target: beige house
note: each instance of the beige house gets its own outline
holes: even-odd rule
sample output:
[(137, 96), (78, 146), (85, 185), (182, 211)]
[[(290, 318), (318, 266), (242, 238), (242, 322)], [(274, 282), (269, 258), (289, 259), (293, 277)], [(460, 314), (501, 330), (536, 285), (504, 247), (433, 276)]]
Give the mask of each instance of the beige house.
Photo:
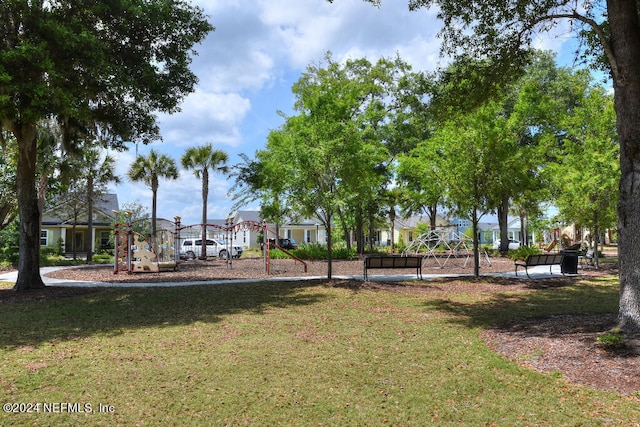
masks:
[[(317, 243), (326, 244), (326, 230), (319, 220), (307, 219), (288, 221), (279, 226), (279, 237), (292, 239), (299, 244)], [(393, 230), (393, 242), (397, 245), (401, 239), (406, 244), (412, 242), (418, 235), (417, 226), (421, 223), (428, 225), (430, 221), (428, 216), (422, 215), (395, 220)], [(246, 248), (259, 246), (257, 239), (258, 232), (248, 230), (234, 235), (234, 242)], [(392, 226), (388, 225), (387, 227), (378, 229), (374, 236), (374, 244), (384, 246), (391, 245)], [(234, 224), (244, 221), (262, 222), (259, 211), (250, 211), (246, 210), (237, 212), (234, 217)], [(446, 227), (450, 225), (445, 218), (438, 216), (436, 221), (437, 227)], [(270, 223), (269, 228), (272, 237), (276, 230), (275, 225)]]
[(45, 208), (42, 217), (40, 246), (55, 246), (60, 238), (62, 239), (64, 250), (68, 254), (74, 251), (75, 242), (75, 253), (86, 253), (90, 244), (94, 253), (101, 248), (110, 248), (113, 234), (113, 225), (115, 217), (113, 211), (119, 209), (117, 194), (105, 194), (95, 201), (93, 212), (93, 228), (91, 236), (88, 235), (88, 219), (86, 205), (72, 206), (68, 203), (61, 203)]
[[(284, 238), (293, 239), (297, 244), (306, 243), (314, 243), (318, 242), (322, 244), (326, 243), (326, 233), (319, 221), (311, 219), (305, 219), (296, 221), (288, 221), (278, 227), (279, 237)], [(254, 247), (259, 247), (258, 239), (259, 231), (248, 229), (242, 229), (233, 235), (234, 244), (237, 244), (245, 248)], [(238, 224), (247, 221), (258, 223), (264, 222), (259, 211), (243, 210), (238, 210), (233, 217), (233, 224)], [(270, 238), (274, 238), (276, 231), (276, 225), (272, 223), (267, 223)], [(208, 220), (208, 223), (216, 223), (225, 224), (225, 220)]]
[[(429, 227), (430, 221), (430, 217), (426, 215), (417, 215), (407, 218), (396, 219), (394, 223), (393, 238), (395, 246), (402, 240), (406, 245), (414, 241), (420, 233), (418, 230), (418, 225), (423, 224)], [(450, 226), (450, 222), (440, 215), (436, 215), (436, 228), (441, 228)], [(391, 229), (383, 231), (384, 244), (390, 245), (391, 239)]]

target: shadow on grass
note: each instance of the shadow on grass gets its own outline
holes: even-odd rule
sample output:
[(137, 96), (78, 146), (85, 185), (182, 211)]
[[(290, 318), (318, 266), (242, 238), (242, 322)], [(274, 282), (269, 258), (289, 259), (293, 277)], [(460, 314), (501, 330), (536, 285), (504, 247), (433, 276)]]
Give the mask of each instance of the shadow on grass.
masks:
[(190, 324), (196, 322), (218, 322), (228, 315), (239, 313), (260, 314), (270, 308), (310, 305), (322, 301), (327, 296), (317, 293), (303, 292), (303, 288), (314, 286), (321, 282), (306, 281), (302, 282), (276, 282), (249, 284), (155, 288), (49, 288), (44, 290), (17, 294), (10, 289), (0, 290), (0, 348), (11, 348), (28, 345), (37, 346), (44, 342), (55, 340), (78, 339), (98, 334), (117, 335), (128, 329), (151, 327), (167, 327)]
[(618, 313), (619, 291), (617, 278), (604, 276), (595, 278), (583, 279), (570, 281), (564, 280), (549, 282), (544, 287), (537, 283), (533, 283), (523, 292), (495, 292), (488, 298), (472, 301), (455, 298), (436, 298), (425, 301), (425, 306), (450, 314), (452, 322), (458, 323), (466, 327), (490, 328), (504, 325), (509, 322), (545, 318), (553, 316), (600, 314), (612, 315)]

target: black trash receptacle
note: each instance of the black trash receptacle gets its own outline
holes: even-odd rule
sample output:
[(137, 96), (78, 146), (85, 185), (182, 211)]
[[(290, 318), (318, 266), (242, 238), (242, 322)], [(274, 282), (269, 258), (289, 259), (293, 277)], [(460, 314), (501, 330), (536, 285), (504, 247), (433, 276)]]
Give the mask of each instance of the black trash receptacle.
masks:
[(566, 250), (563, 253), (563, 257), (561, 267), (561, 272), (564, 274), (577, 274), (578, 262), (578, 251)]

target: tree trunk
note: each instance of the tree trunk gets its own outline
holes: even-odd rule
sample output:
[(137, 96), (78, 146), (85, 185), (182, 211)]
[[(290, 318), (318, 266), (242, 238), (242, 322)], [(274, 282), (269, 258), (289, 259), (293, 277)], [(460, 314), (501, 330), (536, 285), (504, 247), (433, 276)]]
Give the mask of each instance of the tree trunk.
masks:
[(368, 224), (369, 246), (370, 252), (373, 252), (375, 247), (375, 222), (372, 214), (370, 210), (369, 213)]
[(430, 220), (430, 228), (431, 230), (435, 230), (437, 226), (437, 204), (433, 205), (428, 207), (428, 213)]
[(333, 258), (332, 253), (332, 239), (331, 218), (329, 215), (325, 223), (325, 227), (327, 242), (327, 279), (332, 280), (332, 262)]
[(355, 224), (356, 244), (357, 250), (358, 255), (364, 255), (364, 222), (362, 212), (358, 209), (356, 213)]
[(89, 177), (87, 185), (87, 230), (88, 238), (87, 236), (88, 244), (86, 254), (86, 262), (89, 263), (92, 261), (94, 239), (93, 238), (93, 217), (94, 193), (94, 182), (93, 177)]
[(607, 4), (611, 35), (611, 45), (615, 62), (611, 64), (614, 81), (614, 98), (620, 146), (620, 154), (621, 176), (619, 188), (618, 216), (620, 294), (618, 324), (625, 333), (640, 332), (640, 254), (638, 250), (640, 246), (640, 60), (640, 26), (638, 22), (637, 0), (608, 0)]
[(478, 227), (479, 219), (477, 213), (477, 209), (474, 208), (472, 214), (472, 220), (473, 242), (473, 246), (474, 268), (474, 276), (477, 277), (479, 276), (479, 248), (478, 231)]
[(34, 124), (21, 126), (14, 125), (12, 129), (18, 143), (18, 159), (16, 180), (18, 207), (20, 224), (18, 275), (14, 289), (18, 291), (45, 288), (40, 272), (40, 214), (35, 180), (37, 151), (36, 140), (36, 128)]
[(344, 239), (346, 244), (347, 251), (350, 251), (352, 246), (351, 243), (350, 231), (345, 220), (344, 214), (343, 214), (341, 209), (337, 209), (337, 213), (340, 220), (341, 225)]
[(527, 218), (528, 218), (526, 211), (522, 210), (520, 213), (520, 237), (521, 235), (520, 244), (522, 246), (527, 246), (529, 245), (528, 238), (528, 228), (527, 226), (528, 222)]
[(508, 252), (509, 247), (508, 228), (508, 217), (509, 201), (508, 197), (504, 197), (501, 203), (497, 210), (498, 214), (499, 232), (500, 237), (501, 241), (499, 251), (504, 254), (504, 253)]
[(153, 247), (155, 244), (156, 226), (157, 204), (157, 198), (158, 182), (157, 178), (152, 179), (152, 183), (151, 187), (152, 191), (152, 217), (151, 230), (150, 243)]
[(205, 168), (202, 175), (202, 218), (201, 233), (202, 237), (201, 244), (201, 254), (200, 259), (205, 260), (207, 259), (207, 237), (206, 232), (207, 214), (208, 192), (208, 170)]

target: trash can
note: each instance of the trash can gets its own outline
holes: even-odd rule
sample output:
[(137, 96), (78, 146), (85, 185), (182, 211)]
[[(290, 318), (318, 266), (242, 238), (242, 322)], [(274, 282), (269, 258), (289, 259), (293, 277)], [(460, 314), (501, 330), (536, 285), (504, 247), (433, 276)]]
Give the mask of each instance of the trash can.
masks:
[(561, 266), (561, 272), (564, 274), (577, 274), (578, 262), (578, 252), (573, 250), (566, 250), (562, 252), (563, 256)]

